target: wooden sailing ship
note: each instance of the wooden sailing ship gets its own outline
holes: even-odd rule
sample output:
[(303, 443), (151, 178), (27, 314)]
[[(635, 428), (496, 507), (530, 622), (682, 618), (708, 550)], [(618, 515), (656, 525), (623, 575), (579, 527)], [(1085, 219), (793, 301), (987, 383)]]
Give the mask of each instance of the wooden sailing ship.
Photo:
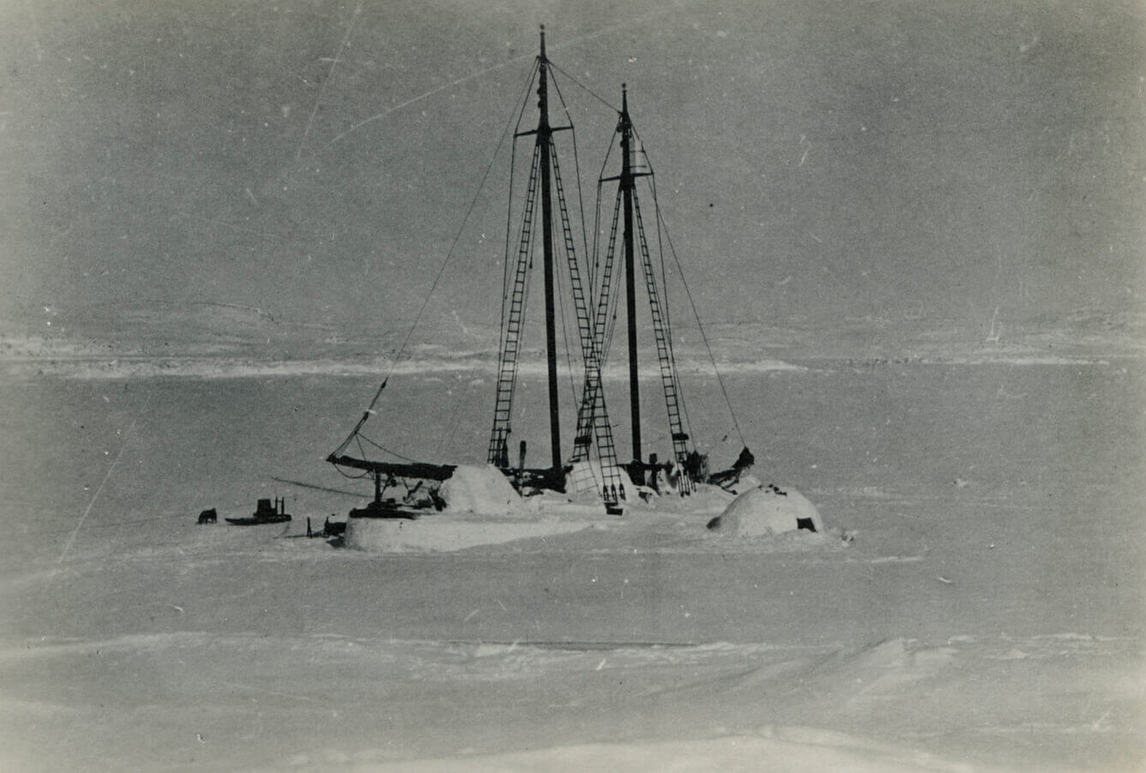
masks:
[[(628, 94), (624, 84), (612, 147), (620, 146), (619, 170), (599, 177), (598, 191), (616, 187), (610, 211), (599, 194), (597, 212), (611, 211), (606, 242), (594, 238), (592, 262), (580, 257), (574, 224), (565, 187), (556, 136), (573, 130), (567, 109), (561, 126), (550, 123), (551, 95), (563, 99), (553, 80), (555, 66), (547, 58), (543, 26), (529, 94), (536, 94), (537, 124), (528, 129), (515, 128), (512, 140), (532, 143), (528, 180), (516, 228), (507, 235), (496, 390), (486, 461), (500, 469), (522, 493), (592, 487), (609, 513), (618, 514), (639, 492), (629, 489), (626, 480), (638, 486), (670, 478), (673, 490), (686, 495), (708, 478), (708, 461), (693, 446), (674, 356), (665, 289), (653, 260), (639, 188), (652, 192), (654, 225), (659, 235), (661, 220), (655, 201), (652, 169), (638, 141), (628, 107)], [(374, 477), (374, 500), (366, 507), (351, 512), (351, 517), (409, 518), (442, 506), (436, 489), (454, 473), (454, 465), (372, 460), (346, 453), (372, 415), (387, 383), (384, 379), (366, 411), (345, 441), (328, 458), (329, 463)], [(550, 463), (543, 467), (526, 467), (526, 433), (514, 429), (514, 407), (529, 287), (539, 241), (543, 280)], [(672, 446), (671, 458), (660, 463), (656, 454), (643, 458), (638, 339), (638, 287), (643, 287), (652, 322), (651, 326)], [(563, 455), (558, 383), (558, 274), (567, 271), (583, 373), (570, 456)], [(627, 462), (619, 462), (602, 376), (620, 303), (616, 282), (622, 281), (626, 324), (631, 453)], [(746, 448), (733, 471), (739, 472), (752, 462)], [(401, 500), (384, 494), (399, 485), (407, 489)], [(518, 455), (513, 465), (509, 448), (518, 436)]]

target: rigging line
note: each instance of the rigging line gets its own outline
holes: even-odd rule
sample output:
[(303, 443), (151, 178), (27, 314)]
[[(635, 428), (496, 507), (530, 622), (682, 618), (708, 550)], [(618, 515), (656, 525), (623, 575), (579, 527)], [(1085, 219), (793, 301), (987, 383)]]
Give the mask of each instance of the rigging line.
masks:
[(287, 479), (275, 476), (270, 476), (272, 480), (290, 485), (316, 490), (348, 496), (359, 497), (359, 493), (346, 490), (328, 487), (302, 481)]
[[(662, 218), (662, 223), (665, 228), (665, 237), (681, 278), (681, 282), (697, 323), (701, 337), (714, 369), (715, 374), (738, 436), (743, 447), (748, 447), (734, 410), (722, 377), (713, 354), (708, 338), (701, 321), (692, 295), (684, 276), (683, 267), (676, 252), (671, 236)], [(658, 209), (658, 218), (660, 214)]]
[(561, 286), (561, 271), (554, 271), (554, 275), (561, 318), (562, 337), (567, 361), (568, 377), (571, 395), (574, 404), (578, 404), (578, 397), (574, 377), (574, 367), (571, 348), (569, 344), (567, 317), (565, 302), (565, 296)]
[[(540, 63), (537, 57), (526, 79), (524, 88), (516, 103), (521, 103), (513, 129), (514, 138), (511, 144), (511, 157), (509, 173), (509, 202), (506, 210), (507, 214), (506, 239), (505, 246), (507, 273), (508, 268), (512, 215), (514, 172), (516, 168), (516, 150), (518, 135), (525, 110), (529, 101), (528, 95), (534, 82)], [(507, 279), (503, 281), (503, 300), (508, 288)]]
[[(602, 331), (601, 346), (601, 353), (602, 361), (606, 361), (614, 337), (620, 305), (620, 296), (625, 295), (623, 291), (614, 292), (612, 287), (613, 277), (611, 273), (609, 292), (605, 309), (606, 319), (606, 330)], [(609, 245), (606, 249), (606, 263), (612, 262), (611, 272), (616, 272), (616, 259), (617, 247), (615, 238), (621, 215), (621, 208), (623, 193), (618, 186), (614, 201), (614, 207), (611, 222), (611, 240)], [(604, 288), (602, 279), (602, 293)]]
[[(567, 363), (569, 385), (573, 404), (577, 404), (578, 400), (577, 392), (573, 374), (574, 370), (571, 348), (569, 344), (567, 313), (565, 303), (565, 295), (562, 284), (562, 272), (558, 270), (553, 271), (555, 287), (560, 312), (562, 337)], [(556, 147), (551, 137), (549, 141), (552, 157), (556, 159)], [(563, 247), (562, 251), (566, 258), (566, 265), (569, 265), (569, 251)], [(567, 211), (563, 211), (561, 215), (564, 227), (567, 222)]]
[(387, 384), (388, 376), (382, 382), (368, 406), (354, 428), (343, 442), (336, 449), (333, 453), (334, 456), (342, 455), (346, 448), (358, 433), (369, 418), (374, 412), (375, 406), (382, 392)]
[[(662, 215), (656, 190), (656, 173), (637, 128), (632, 126), (632, 131), (637, 143), (648, 171), (648, 187), (653, 200), (657, 231), (658, 249), (660, 253), (663, 291), (665, 296), (662, 306), (666, 329), (671, 331), (671, 317), (669, 308), (667, 271), (661, 234), (667, 239), (668, 231)], [(685, 425), (691, 434), (691, 423), (683, 390), (677, 395)], [(667, 338), (667, 344), (675, 379), (679, 380), (675, 360), (674, 344), (670, 334)], [(726, 391), (724, 397), (739, 435), (739, 427)], [(678, 261), (682, 284), (687, 294), (688, 288)], [(720, 376), (710, 349), (709, 354), (719, 381)], [(701, 325), (699, 315), (696, 315), (699, 328)], [(720, 387), (724, 391), (724, 386), (721, 380)], [(696, 314), (695, 305), (693, 305), (694, 314)], [(704, 345), (708, 346), (707, 338)], [(672, 251), (675, 259), (675, 250)], [(704, 332), (701, 326), (702, 337)]]
[(336, 67), (347, 44), (362, 10), (362, 0), (358, 0), (352, 18), (331, 62), (330, 68), (320, 87), (312, 110), (305, 126), (304, 132), (296, 152), (296, 162), (300, 160), (303, 148), (307, 139), (327, 86), (331, 81)]
[[(658, 247), (661, 253), (662, 275), (667, 294), (667, 274), (665, 270), (664, 251), (660, 241), (662, 232), (663, 220), (660, 213), (659, 199), (656, 190), (656, 173), (648, 154), (644, 147), (644, 142), (634, 124), (630, 127), (644, 160), (644, 164), (647, 168), (647, 185), (653, 200), (657, 227)], [(667, 226), (663, 230), (667, 235)]]
[(624, 296), (623, 292), (618, 291), (610, 295), (608, 338), (606, 346), (609, 350), (615, 337), (619, 315), (621, 300)]
[(503, 281), (499, 328), (499, 353), (504, 340), (506, 324), (506, 302), (509, 294), (510, 282), (510, 234), (512, 226), (512, 210), (513, 180), (516, 163), (516, 141), (511, 143), (510, 176), (509, 190), (510, 194), (510, 204), (507, 208), (507, 223), (505, 231), (505, 247), (503, 263)]
[(416, 463), (417, 460), (407, 457), (382, 445), (368, 437), (360, 434), (358, 437), (374, 447), (402, 460), (407, 462)]
[(345, 478), (352, 480), (359, 480), (369, 476), (368, 470), (358, 474), (352, 474), (345, 472), (342, 468), (335, 465), (336, 471)]
[(605, 178), (607, 166), (612, 152), (615, 146), (619, 132), (615, 129), (613, 133), (602, 164), (601, 170), (598, 176), (599, 183)]
[[(486, 182), (509, 132), (509, 124), (502, 133), (493, 153), (459, 227), (426, 295), (393, 360), (389, 371), (383, 381), (383, 386), (393, 374), (403, 355), (415, 330), (419, 325), (431, 298), (452, 258), (469, 219), (472, 214)], [(377, 399), (382, 390), (381, 386), (371, 406)], [(356, 434), (362, 428), (360, 424), (352, 434)], [(369, 413), (369, 411), (363, 418), (362, 424)]]
[(477, 363), (470, 370), (465, 378), (465, 385), (458, 399), (454, 401), (454, 408), (448, 423), (449, 431), (444, 436), (440, 436), (434, 453), (434, 458), (441, 458), (447, 445), (452, 443), (458, 428), (461, 424), (461, 411), (466, 402), (466, 398), (471, 388), (474, 384), (474, 378), (478, 370), (482, 367), (481, 363)]
[(100, 496), (106, 484), (118, 465), (128, 444), (128, 440), (138, 421), (139, 416), (145, 412), (154, 393), (152, 390), (147, 396), (141, 409), (133, 418), (127, 430), (123, 435), (120, 448), (115, 458), (106, 471), (104, 476), (72, 531), (57, 559), (57, 564), (62, 562), (70, 550), (80, 529)]
[[(515, 284), (517, 271), (522, 271), (523, 281), (519, 321), (523, 321), (528, 309), (535, 248), (535, 233), (532, 218), (527, 223), (526, 208), (535, 214), (531, 215), (536, 218), (537, 188), (535, 184), (532, 200), (527, 187), (526, 203), (523, 208), (521, 225), (518, 231), (518, 253), (515, 257)], [(538, 181), (540, 173), (540, 146), (535, 146), (530, 167), (530, 182)], [(513, 361), (515, 383), (520, 354), (523, 349), (527, 327), (523, 325), (518, 332), (518, 349)], [(503, 325), (499, 347), (499, 359), (502, 351), (508, 331), (507, 325)], [(512, 303), (508, 293), (502, 304)], [(524, 262), (525, 268), (520, 268)]]
[[(585, 253), (585, 262), (588, 263), (588, 243), (585, 212), (584, 208), (582, 182), (575, 132), (572, 132), (573, 149), (578, 200), (578, 208), (582, 234), (582, 249)], [(592, 270), (590, 267), (589, 286), (590, 295), (586, 299), (589, 313), (592, 314)]]
[[(513, 139), (511, 143), (511, 156), (509, 174), (509, 197), (506, 208), (505, 251), (503, 270), (503, 291), (501, 301), (501, 314), (499, 324), (499, 340), (498, 351), (500, 356), (507, 332), (506, 324), (507, 304), (510, 293), (510, 251), (513, 210), (513, 188), (516, 166), (516, 150), (519, 130), (524, 113), (529, 101), (529, 95), (540, 66), (540, 57), (536, 57), (516, 103), (520, 103), (516, 120), (513, 125)], [(536, 150), (530, 169), (531, 176), (536, 162)], [(516, 271), (516, 261), (514, 261), (514, 271)]]
[[(668, 339), (668, 347), (675, 377), (679, 380), (675, 358), (674, 344), (671, 335), (671, 316), (669, 298), (669, 286), (667, 276), (667, 265), (665, 259), (662, 238), (666, 231), (664, 227), (658, 198), (656, 192), (656, 184), (651, 164), (648, 165), (649, 171), (648, 183), (654, 206), (654, 215), (656, 220), (658, 251), (660, 256), (662, 276), (661, 280), (664, 291), (664, 301), (662, 305), (666, 330), (670, 332)], [(685, 425), (691, 435), (692, 429), (687, 403), (683, 390), (679, 390), (678, 398)]]
[[(522, 279), (522, 286), (518, 320), (523, 321), (528, 309), (533, 263), (534, 235), (530, 225), (537, 194), (535, 183), (540, 167), (541, 145), (535, 144), (530, 167), (530, 176), (523, 208), (521, 226), (519, 232), (518, 251), (514, 261), (514, 288), (519, 272)], [(508, 364), (510, 377), (507, 396), (510, 413), (505, 420), (505, 432), (511, 432), (514, 406), (520, 415), (520, 404), (515, 402), (521, 352), (524, 348), (528, 326), (520, 324), (517, 335), (517, 348), (511, 359), (506, 357), (509, 334), (508, 324), (505, 320), (507, 306), (513, 305), (508, 293), (502, 300), (502, 328), (499, 334), (497, 389), (500, 394), (503, 370)], [(495, 415), (495, 429), (499, 423)]]
[[(381, 119), (395, 112), (425, 99), (447, 89), (467, 82), (532, 56), (537, 60), (537, 56), (533, 54), (523, 54), (483, 69), (474, 72), (390, 107), (379, 113), (357, 122), (321, 147), (318, 152), (324, 151), (350, 134), (365, 125)], [(567, 48), (580, 43), (644, 21), (653, 17), (664, 15), (669, 11), (654, 11), (632, 18), (626, 23), (605, 27), (583, 36), (563, 41), (549, 46), (550, 51)], [(590, 91), (570, 75), (550, 61), (549, 66), (558, 70), (579, 86)], [(602, 98), (593, 93), (594, 97), (608, 105), (612, 110), (616, 110)]]
[(599, 101), (611, 110), (615, 112), (619, 112), (617, 108), (611, 104), (605, 99), (590, 89), (560, 67), (550, 62), (550, 67), (558, 72)]
[(353, 124), (346, 130), (336, 136), (320, 148), (318, 152), (324, 151), (361, 127), (386, 117), (393, 113), (443, 91), (503, 68), (531, 56), (536, 57), (533, 53), (514, 57), (505, 61), (454, 80), (390, 107), (374, 115)]
[[(662, 235), (665, 231), (656, 190), (655, 173), (644, 149), (643, 142), (634, 129), (648, 172), (646, 182), (653, 202), (656, 225), (657, 249), (659, 254), (661, 267), (661, 287), (664, 296), (661, 305), (665, 330), (668, 334), (666, 340), (674, 380), (679, 383), (679, 374), (675, 359), (674, 343), (671, 333), (671, 317), (668, 279), (662, 239)], [(691, 423), (683, 390), (678, 390), (678, 399), (684, 424), (691, 435)]]
[[(526, 200), (521, 213), (521, 227), (517, 230), (518, 238), (518, 248), (513, 260), (513, 277), (511, 281), (509, 271), (509, 254), (507, 248), (506, 263), (506, 271), (503, 278), (503, 295), (501, 299), (501, 312), (498, 349), (499, 365), (499, 379), (508, 341), (513, 302), (512, 293), (516, 291), (517, 274), (521, 272), (523, 284), (519, 313), (524, 314), (527, 308), (534, 247), (531, 216), (536, 198), (535, 180), (540, 166), (540, 146), (535, 146), (532, 156), (526, 194)], [(524, 330), (518, 330), (518, 354), (520, 353)], [(516, 380), (517, 354), (513, 359), (514, 380)], [(507, 238), (509, 233), (510, 222), (507, 226)], [(510, 289), (511, 283), (514, 289)]]
[[(668, 308), (669, 304), (667, 280), (664, 275), (663, 266), (663, 251), (661, 255), (662, 265), (662, 273), (661, 288), (656, 287), (657, 280), (655, 270), (649, 252), (646, 232), (636, 187), (633, 187), (633, 206), (637, 228), (640, 234), (643, 272), (651, 289), (649, 301), (651, 305), (654, 292), (660, 296), (659, 307), (661, 314), (661, 330), (668, 361), (668, 374), (674, 389), (683, 427), (691, 434), (691, 424), (683, 391), (679, 387), (679, 375), (674, 352)], [(655, 217), (660, 217), (655, 195), (655, 190), (650, 185), (650, 190), (653, 196)], [(665, 365), (661, 362), (662, 380)], [(659, 241), (660, 222), (657, 225)]]
[[(474, 208), (509, 130), (509, 125), (513, 120), (511, 112), (511, 118), (501, 136), (462, 222), (430, 288), (414, 321), (407, 333), (399, 349), (389, 372), (378, 389), (365, 412), (352, 431), (334, 453), (334, 455), (341, 455), (369, 418), (389, 378), (394, 372), (410, 339), (420, 320), (453, 254), (462, 233)], [(516, 118), (519, 124), (521, 114), (524, 110), (525, 98), (533, 79), (532, 70), (530, 76), (526, 79), (522, 97), (518, 97), (523, 105)], [(508, 249), (508, 229), (507, 231), (507, 253)], [(362, 476), (346, 476), (350, 477), (364, 477)]]
[[(562, 332), (569, 371), (569, 380), (573, 403), (577, 405), (579, 400), (574, 379), (574, 369), (571, 350), (568, 340), (568, 327), (564, 293), (560, 293), (560, 298), (562, 321)], [(566, 244), (563, 248), (566, 259), (566, 264), (570, 273), (570, 292), (572, 292), (572, 276), (576, 259), (576, 252), (570, 253)], [(549, 142), (551, 149), (554, 168), (560, 180), (560, 173), (558, 167), (556, 145), (551, 136)], [(561, 214), (563, 232), (571, 233), (569, 226), (569, 211), (563, 206)], [(583, 242), (583, 247), (585, 236), (583, 211), (581, 211)], [(577, 181), (579, 198), (580, 192), (579, 168), (577, 169), (578, 177)], [(575, 157), (576, 142), (574, 133), (573, 141)], [(571, 126), (572, 121), (566, 110), (566, 115)], [(587, 354), (583, 352), (582, 356), (588, 363)], [(559, 284), (561, 272), (556, 272)], [(590, 335), (592, 334), (590, 321)], [(580, 337), (580, 328), (577, 333)]]
[[(649, 191), (653, 201), (656, 224), (657, 247), (661, 265), (661, 280), (665, 295), (663, 310), (666, 328), (671, 329), (671, 322), (670, 305), (668, 301), (668, 283), (666, 262), (664, 258), (663, 239), (663, 226), (661, 218), (659, 202), (656, 191), (655, 180), (650, 171), (648, 182)], [(673, 344), (671, 336), (668, 343), (671, 352)]]
[[(600, 202), (602, 183), (598, 180), (596, 193), (593, 226), (594, 238), (592, 244), (592, 252), (586, 257), (589, 264), (589, 297), (594, 316), (594, 326), (595, 321), (597, 302), (597, 283), (599, 267), (600, 234)], [(594, 329), (594, 340), (596, 340), (596, 333)]]
[(509, 287), (509, 267), (510, 233), (512, 225), (512, 205), (514, 186), (514, 176), (516, 168), (516, 139), (511, 145), (509, 171), (509, 199), (510, 205), (506, 209), (506, 222), (504, 246), (503, 279), (503, 292), (502, 297), (503, 303)]
[(535, 56), (534, 60), (525, 82), (525, 86), (521, 95), (518, 99), (521, 105), (515, 125), (515, 133), (519, 130), (526, 109), (529, 103), (529, 95), (532, 90), (532, 86), (540, 71), (540, 56)]
[[(578, 199), (578, 212), (581, 223), (582, 237), (582, 249), (587, 249), (588, 243), (583, 201), (582, 180), (580, 169), (576, 133), (573, 127), (573, 121), (563, 97), (558, 82), (554, 78), (553, 83), (566, 116), (570, 128), (575, 166), (575, 175)], [(591, 279), (590, 275), (590, 290), (592, 290)]]
[(617, 138), (617, 132), (614, 131), (605, 155), (601, 170), (598, 175), (596, 209), (594, 228), (594, 243), (593, 266), (594, 274), (591, 278), (591, 297), (596, 298), (598, 291), (596, 284), (599, 256), (599, 241), (600, 211), (602, 203), (602, 195), (606, 168)]
[(556, 78), (552, 78), (552, 83), (560, 104), (570, 128), (572, 129), (573, 121), (567, 105), (562, 94), (558, 80)]
[[(352, 475), (344, 473), (337, 465), (335, 465), (336, 469), (347, 478), (358, 479), (368, 477), (371, 473), (371, 471), (367, 470), (358, 475)], [(354, 438), (359, 448), (360, 458), (365, 459), (366, 455), (365, 449), (362, 446), (362, 436), (359, 435)]]

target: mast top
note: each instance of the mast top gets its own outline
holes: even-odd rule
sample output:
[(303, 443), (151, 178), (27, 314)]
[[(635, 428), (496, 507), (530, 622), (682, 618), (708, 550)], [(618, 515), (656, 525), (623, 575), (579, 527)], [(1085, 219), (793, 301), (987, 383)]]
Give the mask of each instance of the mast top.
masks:
[(545, 41), (545, 25), (541, 23), (540, 28), (540, 56), (543, 61), (546, 58)]

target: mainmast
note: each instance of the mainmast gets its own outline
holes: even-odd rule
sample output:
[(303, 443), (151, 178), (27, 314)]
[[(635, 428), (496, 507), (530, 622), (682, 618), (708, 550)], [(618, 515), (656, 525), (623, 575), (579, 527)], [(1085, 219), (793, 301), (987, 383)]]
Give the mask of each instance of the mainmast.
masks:
[(545, 48), (545, 32), (542, 24), (540, 32), (539, 74), (538, 97), (539, 120), (536, 132), (536, 144), (540, 157), (540, 171), (543, 257), (549, 406), (552, 468), (556, 472), (562, 469), (558, 389), (556, 331), (555, 287), (552, 229), (551, 176), (551, 160), (550, 156), (552, 131), (548, 116), (548, 61)]
[[(636, 265), (634, 252), (633, 215), (633, 200), (634, 178), (631, 161), (632, 153), (632, 126), (627, 105), (627, 86), (622, 83), (622, 105), (619, 125), (622, 166), (619, 182), (620, 191), (623, 198), (623, 242), (625, 261), (625, 278), (627, 317), (627, 328), (632, 444), (632, 469), (638, 478), (643, 478), (641, 471), (642, 454), (638, 350), (636, 319)], [(634, 481), (640, 485), (644, 480)]]
[[(618, 185), (604, 266), (612, 267), (618, 230), (621, 230), (625, 268), (630, 400), (633, 452), (630, 473), (635, 483), (644, 483), (645, 471), (652, 468), (642, 460), (636, 290), (638, 270), (643, 277), (650, 311), (652, 328), (673, 449), (673, 460), (684, 472), (679, 487), (682, 494), (691, 491), (693, 482), (704, 478), (704, 458), (693, 449), (687, 429), (682, 395), (679, 388), (669, 326), (667, 299), (659, 287), (642, 216), (637, 187), (637, 177), (652, 177), (652, 170), (647, 165), (647, 159), (639, 166), (633, 162), (637, 152), (644, 153), (634, 147), (635, 132), (628, 109), (627, 89), (623, 84), (622, 103), (616, 133), (620, 134), (621, 164), (620, 174), (614, 177), (602, 177), (599, 182), (617, 181)], [(650, 185), (654, 198), (656, 188)], [(604, 303), (603, 291), (599, 304)]]

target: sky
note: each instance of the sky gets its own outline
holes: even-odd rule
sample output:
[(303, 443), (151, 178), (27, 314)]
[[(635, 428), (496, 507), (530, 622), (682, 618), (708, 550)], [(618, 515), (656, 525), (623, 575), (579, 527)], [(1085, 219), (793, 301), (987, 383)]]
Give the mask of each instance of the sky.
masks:
[[(841, 346), (903, 348), (928, 340), (964, 344), (1040, 330), (1075, 335), (1143, 329), (1143, 206), (1146, 195), (1146, 6), (1140, 3), (960, 2), (468, 2), (456, 0), (224, 2), (0, 0), (0, 176), (0, 332), (175, 349), (228, 340), (302, 347), (343, 340), (391, 342), (404, 336), (448, 255), (445, 271), (425, 306), (415, 340), (443, 346), (495, 348), (506, 223), (508, 146), (494, 152), (517, 107), (545, 23), (551, 60), (577, 81), (559, 80), (573, 123), (586, 198), (591, 201), (625, 81), (634, 122), (656, 171), (662, 211), (701, 319), (716, 331), (754, 330), (763, 346), (828, 341)], [(669, 296), (684, 330), (689, 316), (680, 293)]]

